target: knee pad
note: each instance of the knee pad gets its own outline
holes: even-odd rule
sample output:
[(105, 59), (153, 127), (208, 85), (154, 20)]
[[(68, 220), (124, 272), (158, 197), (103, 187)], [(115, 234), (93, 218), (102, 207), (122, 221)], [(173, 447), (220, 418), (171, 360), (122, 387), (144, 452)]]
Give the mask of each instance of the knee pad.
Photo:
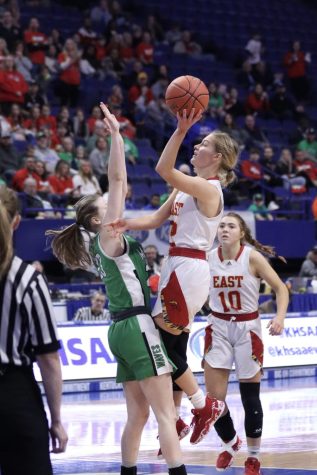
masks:
[(263, 421), (263, 412), (261, 403), (260, 398), (260, 383), (240, 383), (240, 390), (241, 398), (245, 413), (245, 428), (246, 436), (252, 438), (257, 438), (261, 437), (262, 433)]
[(174, 381), (180, 377), (186, 371), (188, 367), (187, 360), (187, 356), (186, 352), (187, 348), (188, 335), (187, 333), (183, 333), (179, 335), (174, 335), (160, 329), (160, 334), (166, 350), (167, 354), (169, 358), (176, 367), (176, 369), (172, 375), (172, 380)]

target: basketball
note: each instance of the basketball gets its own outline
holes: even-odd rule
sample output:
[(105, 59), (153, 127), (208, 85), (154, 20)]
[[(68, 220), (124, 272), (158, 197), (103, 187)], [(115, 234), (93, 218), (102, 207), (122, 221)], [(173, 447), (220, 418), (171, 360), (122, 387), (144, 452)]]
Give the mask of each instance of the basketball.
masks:
[(167, 88), (165, 95), (165, 100), (168, 107), (173, 114), (182, 113), (183, 110), (186, 110), (188, 115), (194, 107), (196, 113), (200, 110), (204, 111), (207, 108), (209, 100), (209, 93), (207, 88), (203, 81), (196, 77), (187, 75), (178, 77), (171, 82)]

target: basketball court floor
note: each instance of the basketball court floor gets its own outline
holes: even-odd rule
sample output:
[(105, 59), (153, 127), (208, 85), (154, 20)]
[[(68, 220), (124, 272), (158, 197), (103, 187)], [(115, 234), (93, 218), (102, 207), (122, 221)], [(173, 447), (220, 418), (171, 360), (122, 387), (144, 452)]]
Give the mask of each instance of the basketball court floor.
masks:
[[(261, 465), (263, 475), (294, 475), (317, 474), (317, 381), (315, 377), (267, 381), (262, 382), (262, 402), (264, 413), (264, 427), (262, 443)], [(59, 455), (52, 455), (54, 473), (60, 475), (76, 475), (80, 474), (93, 475), (120, 474), (120, 437), (124, 427), (126, 416), (124, 400), (122, 391), (109, 391), (96, 393), (65, 395), (63, 399), (63, 417), (69, 437), (67, 452)], [(194, 446), (189, 443), (189, 436), (181, 441), (186, 466), (190, 475), (216, 475), (215, 462), (220, 443), (213, 429), (200, 444)], [(140, 449), (138, 468), (138, 474), (167, 474), (167, 467), (163, 460), (158, 460), (156, 454), (158, 449), (157, 432), (157, 425), (152, 412), (145, 428)], [(243, 475), (244, 462), (247, 456), (243, 424), (244, 416), (236, 383), (230, 383), (228, 402), (238, 433), (244, 442), (241, 450), (234, 460), (233, 467), (225, 471), (229, 475)], [(184, 397), (182, 408), (182, 417), (188, 424), (191, 419), (190, 404)]]

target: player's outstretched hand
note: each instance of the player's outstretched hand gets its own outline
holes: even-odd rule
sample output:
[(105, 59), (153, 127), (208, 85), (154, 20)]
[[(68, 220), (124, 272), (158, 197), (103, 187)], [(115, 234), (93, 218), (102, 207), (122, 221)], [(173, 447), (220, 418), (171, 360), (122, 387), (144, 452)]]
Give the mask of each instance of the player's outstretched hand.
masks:
[(112, 222), (109, 222), (104, 225), (112, 229), (110, 233), (112, 237), (116, 237), (125, 232), (128, 228), (128, 223), (126, 219), (122, 218), (118, 218)]
[(100, 102), (100, 107), (104, 115), (103, 123), (104, 123), (106, 130), (107, 130), (112, 134), (119, 132), (120, 126), (120, 125), (115, 116), (116, 115), (111, 114), (111, 113), (106, 105), (102, 102)]
[(178, 122), (177, 129), (182, 133), (186, 133), (189, 129), (192, 126), (202, 118), (203, 112), (202, 110), (197, 110), (193, 108), (187, 116), (187, 110), (183, 110), (181, 113), (177, 112), (177, 118)]

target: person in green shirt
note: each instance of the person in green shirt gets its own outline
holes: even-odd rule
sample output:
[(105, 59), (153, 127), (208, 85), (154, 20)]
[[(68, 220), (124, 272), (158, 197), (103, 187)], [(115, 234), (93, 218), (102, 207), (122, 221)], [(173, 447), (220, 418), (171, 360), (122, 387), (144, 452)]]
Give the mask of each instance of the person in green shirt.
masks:
[(298, 147), (298, 149), (303, 151), (306, 152), (307, 158), (309, 158), (314, 161), (317, 161), (317, 147), (316, 132), (314, 128), (310, 128), (306, 131), (305, 135), (305, 139), (299, 142)]
[(173, 369), (158, 331), (151, 316), (146, 260), (142, 247), (137, 241), (126, 235), (114, 233), (109, 223), (122, 216), (127, 186), (127, 181), (123, 140), (120, 134), (118, 121), (102, 102), (101, 108), (105, 116), (104, 123), (111, 136), (111, 144), (108, 171), (109, 183), (108, 203), (100, 195), (88, 195), (82, 198), (75, 204), (76, 218), (75, 223), (61, 230), (51, 230), (46, 233), (53, 236), (52, 248), (56, 257), (69, 268), (87, 268), (93, 262), (106, 286), (112, 322), (108, 334), (110, 348), (117, 360), (117, 382), (123, 383), (126, 400), (128, 417), (121, 441), (122, 458), (121, 475), (136, 475), (137, 470), (136, 465), (143, 428), (148, 418), (150, 406), (157, 419), (160, 442), (170, 475), (186, 475), (186, 469), (182, 462), (182, 456), (176, 428), (176, 414), (173, 402), (171, 373)]

